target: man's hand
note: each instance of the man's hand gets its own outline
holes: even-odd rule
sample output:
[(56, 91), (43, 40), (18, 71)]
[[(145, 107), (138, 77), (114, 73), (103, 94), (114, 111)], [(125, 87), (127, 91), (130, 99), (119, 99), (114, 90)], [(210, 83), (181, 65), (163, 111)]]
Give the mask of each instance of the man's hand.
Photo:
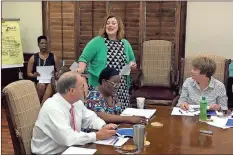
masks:
[(180, 106), (181, 109), (187, 111), (189, 108), (189, 104), (185, 103), (181, 103)]
[[(116, 127), (109, 124), (109, 125), (104, 126), (104, 127), (97, 132), (96, 133), (96, 140), (103, 140), (109, 138), (114, 135), (116, 134), (116, 130), (115, 129)], [(112, 128), (115, 127), (114, 129), (109, 129)]]
[(215, 110), (216, 111), (220, 110), (220, 106), (217, 104), (212, 104), (209, 109), (211, 110)]
[(111, 124), (107, 124), (102, 127), (105, 129), (110, 130), (114, 130), (118, 127), (117, 126), (116, 124), (109, 123)]

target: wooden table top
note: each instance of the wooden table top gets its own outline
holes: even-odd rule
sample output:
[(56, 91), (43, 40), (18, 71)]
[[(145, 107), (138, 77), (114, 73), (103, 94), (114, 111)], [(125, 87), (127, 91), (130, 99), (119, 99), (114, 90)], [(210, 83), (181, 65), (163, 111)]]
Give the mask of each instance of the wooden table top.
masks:
[[(146, 128), (147, 135), (147, 139), (151, 144), (143, 149), (139, 154), (147, 154), (151, 153), (164, 154), (223, 154), (233, 154), (233, 128), (223, 129), (211, 126), (205, 123), (201, 123), (198, 116), (193, 117), (187, 116), (171, 116), (172, 107), (162, 106), (157, 106), (156, 108), (157, 110), (154, 117), (150, 121)], [(87, 148), (93, 148), (98, 150), (95, 154), (119, 154), (113, 146), (100, 145), (96, 144), (92, 144)], [(213, 135), (203, 135), (199, 133), (200, 129), (209, 130), (213, 131)], [(163, 123), (163, 127), (159, 128), (154, 127), (149, 123), (157, 121)], [(125, 143), (128, 144), (132, 144), (132, 138)], [(122, 125), (122, 127), (132, 127), (132, 125), (126, 125)]]

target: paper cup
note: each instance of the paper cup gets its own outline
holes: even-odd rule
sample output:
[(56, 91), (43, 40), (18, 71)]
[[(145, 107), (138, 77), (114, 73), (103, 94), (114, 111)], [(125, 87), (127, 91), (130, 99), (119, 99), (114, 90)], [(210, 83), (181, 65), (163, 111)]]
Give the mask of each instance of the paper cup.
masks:
[(144, 108), (145, 98), (141, 97), (138, 97), (136, 98), (137, 102), (137, 108), (142, 109)]

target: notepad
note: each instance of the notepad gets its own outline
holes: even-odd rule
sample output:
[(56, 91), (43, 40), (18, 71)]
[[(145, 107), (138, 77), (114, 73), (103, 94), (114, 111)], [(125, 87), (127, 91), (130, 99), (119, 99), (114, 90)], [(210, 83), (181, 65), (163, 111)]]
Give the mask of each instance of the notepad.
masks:
[(126, 108), (121, 114), (121, 116), (143, 116), (149, 119), (150, 118), (155, 114), (156, 110), (157, 109), (142, 109), (130, 108)]
[(233, 127), (233, 119), (228, 119), (226, 125), (226, 126), (231, 127)]
[(116, 134), (119, 136), (125, 137), (129, 137), (132, 138), (133, 136), (133, 132), (134, 134), (133, 129), (134, 128), (120, 128), (118, 129)]
[(91, 149), (76, 147), (69, 147), (67, 150), (62, 153), (63, 154), (81, 154), (79, 155), (83, 154), (87, 154), (91, 155), (92, 154), (93, 155), (96, 151), (96, 149)]
[(104, 140), (101, 140), (94, 142), (95, 144), (108, 145), (113, 145), (119, 147), (117, 146), (121, 146), (126, 142), (128, 142), (126, 141), (130, 138), (119, 137), (117, 136), (113, 136), (109, 138)]
[(215, 116), (211, 116), (211, 118), (209, 118), (213, 121), (211, 122), (207, 122), (207, 124), (217, 127), (224, 129), (230, 128), (231, 127), (227, 126), (226, 125), (228, 118), (226, 117), (222, 117), (222, 118)]

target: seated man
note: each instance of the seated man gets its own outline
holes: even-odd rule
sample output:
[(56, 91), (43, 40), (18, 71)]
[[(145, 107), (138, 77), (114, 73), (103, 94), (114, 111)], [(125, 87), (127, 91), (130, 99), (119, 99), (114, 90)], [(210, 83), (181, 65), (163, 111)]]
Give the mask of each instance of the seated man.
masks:
[(186, 79), (184, 83), (182, 88), (182, 92), (178, 102), (177, 106), (179, 106), (184, 110), (188, 110), (190, 104), (191, 105), (199, 105), (202, 97), (206, 97), (207, 103), (210, 107), (210, 109), (215, 110), (226, 110), (228, 109), (227, 104), (227, 99), (226, 90), (224, 84), (211, 76), (216, 72), (216, 65), (215, 61), (209, 58), (205, 57), (198, 57), (193, 60), (192, 65), (193, 67), (191, 71), (192, 77)]
[(118, 101), (118, 96), (115, 96), (117, 90), (119, 86), (120, 80), (119, 72), (115, 69), (106, 67), (108, 68), (103, 69), (99, 76), (99, 82), (100, 84), (97, 88), (97, 90), (91, 90), (88, 95), (86, 99), (85, 104), (88, 108), (96, 112), (98, 116), (104, 120), (109, 123), (147, 123), (145, 117), (131, 116), (120, 116), (121, 110), (121, 106), (119, 102)]
[[(32, 153), (39, 154), (56, 154), (64, 152), (69, 146), (76, 145), (82, 145), (100, 140), (106, 139), (117, 133), (114, 129), (118, 126), (114, 124), (105, 125), (105, 122), (101, 119), (92, 111), (86, 108), (81, 100), (83, 93), (83, 78), (79, 74), (72, 72), (66, 72), (61, 76), (57, 82), (57, 93), (47, 100), (46, 100), (39, 113), (37, 121), (36, 121), (31, 142), (31, 147)], [(90, 128), (99, 130), (98, 132), (94, 132), (86, 133), (81, 131), (82, 128)]]
[(52, 53), (48, 51), (47, 41), (47, 37), (45, 36), (39, 36), (37, 40), (40, 51), (32, 56), (31, 57), (29, 60), (27, 68), (27, 74), (28, 78), (36, 82), (36, 87), (39, 98), (41, 103), (43, 104), (45, 100), (52, 96), (52, 89), (51, 84), (39, 83), (37, 79), (38, 76), (40, 76), (38, 72), (36, 72), (36, 67), (39, 66), (54, 66), (55, 72), (59, 71), (59, 61), (57, 57)]

